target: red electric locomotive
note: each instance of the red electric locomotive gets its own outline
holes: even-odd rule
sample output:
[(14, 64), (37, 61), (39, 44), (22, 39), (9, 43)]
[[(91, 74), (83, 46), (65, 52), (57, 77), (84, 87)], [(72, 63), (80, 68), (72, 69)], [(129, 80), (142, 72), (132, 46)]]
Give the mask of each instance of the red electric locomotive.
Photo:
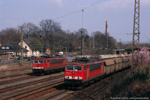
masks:
[(59, 71), (64, 70), (66, 62), (66, 58), (36, 58), (38, 59), (33, 59), (33, 63), (32, 68), (33, 73), (38, 74), (43, 73), (47, 74), (47, 73), (55, 71)]
[(99, 79), (100, 77), (104, 75), (104, 63), (103, 61), (95, 60), (86, 58), (82, 57), (84, 58), (80, 58), (80, 60), (75, 59), (75, 62), (69, 63), (66, 64), (65, 70), (65, 74), (64, 81), (67, 86), (72, 87), (83, 86), (84, 84), (88, 84), (88, 82)]

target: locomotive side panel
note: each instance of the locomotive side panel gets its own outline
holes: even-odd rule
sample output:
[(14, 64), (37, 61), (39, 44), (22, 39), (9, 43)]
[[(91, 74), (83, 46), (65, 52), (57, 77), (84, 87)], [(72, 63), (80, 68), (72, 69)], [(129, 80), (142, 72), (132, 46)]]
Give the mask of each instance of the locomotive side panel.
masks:
[(52, 69), (63, 68), (65, 67), (65, 59), (63, 58), (56, 58), (54, 59), (50, 59), (49, 65), (48, 69)]
[(88, 79), (91, 79), (97, 76), (100, 76), (101, 74), (101, 63), (100, 62), (98, 63), (90, 64), (88, 68), (89, 68), (88, 72), (89, 71)]

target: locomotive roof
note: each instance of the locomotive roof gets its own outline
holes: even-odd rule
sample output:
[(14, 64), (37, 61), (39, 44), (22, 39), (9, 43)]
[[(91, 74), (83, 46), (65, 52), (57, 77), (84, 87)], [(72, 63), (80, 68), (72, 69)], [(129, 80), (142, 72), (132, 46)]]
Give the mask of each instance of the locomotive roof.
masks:
[(95, 58), (90, 57), (92, 58), (82, 57), (77, 57), (71, 62), (74, 63), (72, 62), (77, 63), (85, 64), (94, 62), (98, 61), (102, 61), (110, 59), (118, 58), (122, 58), (123, 57), (119, 57), (107, 58), (103, 59)]
[(102, 61), (101, 60), (97, 58), (92, 58), (82, 57), (78, 57), (76, 58), (71, 62), (82, 63), (83, 64), (90, 63), (98, 61)]
[(49, 58), (63, 58), (63, 56), (53, 56), (46, 54), (44, 55), (43, 55), (39, 58), (46, 58), (44, 59)]

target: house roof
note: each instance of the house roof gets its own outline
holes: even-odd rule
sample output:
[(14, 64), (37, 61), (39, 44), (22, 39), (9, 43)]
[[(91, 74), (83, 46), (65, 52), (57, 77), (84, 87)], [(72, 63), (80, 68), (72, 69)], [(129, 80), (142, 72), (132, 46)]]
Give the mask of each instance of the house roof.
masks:
[[(21, 48), (20, 47), (18, 44), (19, 43), (3, 43), (1, 47), (0, 48), (0, 54), (5, 54), (15, 52), (19, 52)], [(24, 52), (28, 52), (27, 51), (24, 47)]]
[(143, 49), (145, 49), (149, 51), (150, 51), (150, 47), (143, 47)]
[(20, 49), (20, 45), (19, 47), (18, 43), (14, 42), (15, 43), (11, 42), (13, 43), (3, 43), (1, 47), (10, 47), (10, 50), (19, 50)]

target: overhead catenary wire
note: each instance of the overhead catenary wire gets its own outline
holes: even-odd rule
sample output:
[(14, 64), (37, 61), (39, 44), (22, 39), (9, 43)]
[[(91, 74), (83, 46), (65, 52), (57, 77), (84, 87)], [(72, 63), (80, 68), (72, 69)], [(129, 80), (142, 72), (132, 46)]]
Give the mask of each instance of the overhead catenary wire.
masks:
[(63, 18), (73, 15), (77, 13), (81, 13), (87, 9), (97, 4), (99, 4), (97, 3), (101, 1), (99, 0), (95, 1), (95, 2), (90, 4), (87, 6), (75, 11), (69, 13), (56, 18), (54, 20), (62, 19)]

